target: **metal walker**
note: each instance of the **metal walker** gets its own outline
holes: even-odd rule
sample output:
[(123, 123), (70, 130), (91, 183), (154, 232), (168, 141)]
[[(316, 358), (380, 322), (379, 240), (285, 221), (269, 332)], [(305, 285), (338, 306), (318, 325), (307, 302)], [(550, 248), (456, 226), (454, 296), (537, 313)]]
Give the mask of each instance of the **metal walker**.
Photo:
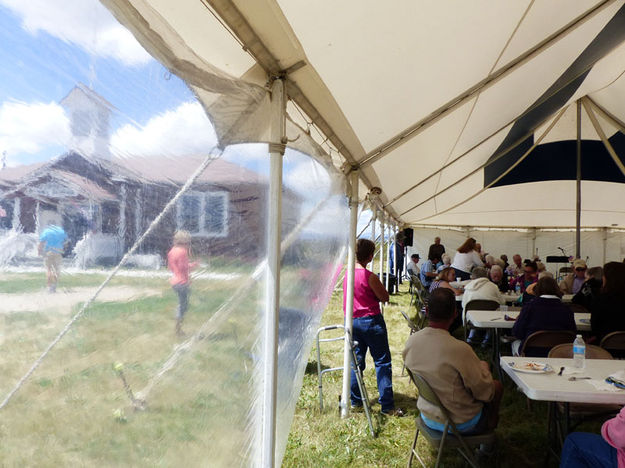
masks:
[[(318, 380), (319, 398), (320, 410), (323, 411), (323, 386), (322, 379), (324, 374), (329, 372), (343, 370), (342, 366), (321, 370), (320, 343), (324, 342), (345, 341), (345, 334), (349, 334), (349, 330), (342, 325), (330, 325), (318, 329), (316, 337), (317, 358)], [(372, 437), (376, 437), (376, 432), (373, 426), (368, 394), (364, 383), (361, 369), (357, 364), (357, 360), (355, 351), (355, 347), (358, 343), (353, 341), (350, 335), (349, 339), (351, 350), (352, 361), (351, 365), (355, 369), (355, 373), (363, 404), (364, 411), (367, 418), (369, 427)], [(338, 337), (321, 339), (320, 334), (325, 331), (335, 330), (340, 329), (344, 331), (343, 335)]]

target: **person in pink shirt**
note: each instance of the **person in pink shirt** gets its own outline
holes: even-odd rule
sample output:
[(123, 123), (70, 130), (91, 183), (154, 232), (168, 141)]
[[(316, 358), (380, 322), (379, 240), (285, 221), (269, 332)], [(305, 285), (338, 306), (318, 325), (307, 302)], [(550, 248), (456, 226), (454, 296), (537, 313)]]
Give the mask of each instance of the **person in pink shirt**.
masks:
[(188, 308), (188, 303), (190, 292), (190, 282), (189, 273), (190, 269), (196, 266), (196, 262), (190, 263), (189, 258), (191, 242), (191, 237), (188, 231), (176, 231), (173, 238), (173, 246), (168, 253), (167, 258), (168, 268), (172, 271), (172, 276), (169, 281), (178, 297), (178, 305), (176, 315), (176, 335), (183, 336), (184, 334), (181, 328), (184, 316)]
[[(386, 325), (378, 302), (388, 302), (389, 294), (378, 277), (365, 267), (372, 261), (376, 245), (369, 239), (358, 239), (356, 249), (356, 260), (354, 286), (353, 324), (352, 339), (358, 343), (355, 350), (359, 368), (364, 371), (366, 353), (369, 348), (375, 366), (381, 412), (386, 415), (403, 416), (403, 411), (395, 408), (393, 395), (392, 380), (391, 358)], [(363, 403), (356, 379), (354, 370), (351, 372), (351, 402), (352, 408), (361, 408)], [(345, 278), (343, 285), (344, 297), (343, 306), (345, 312), (347, 294)]]
[(625, 407), (623, 407), (617, 416), (605, 422), (601, 429), (601, 435), (588, 433), (576, 432), (569, 434), (565, 441), (561, 456), (560, 468), (593, 467), (604, 467), (625, 468)]

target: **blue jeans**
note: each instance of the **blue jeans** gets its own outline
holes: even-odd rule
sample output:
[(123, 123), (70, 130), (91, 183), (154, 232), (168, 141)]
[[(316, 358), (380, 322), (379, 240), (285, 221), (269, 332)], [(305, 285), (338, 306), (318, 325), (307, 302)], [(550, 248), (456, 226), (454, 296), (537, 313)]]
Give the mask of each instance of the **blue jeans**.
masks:
[(178, 296), (178, 307), (176, 313), (176, 317), (178, 320), (182, 320), (188, 308), (188, 304), (189, 296), (190, 292), (189, 283), (183, 283), (174, 285), (172, 287)]
[[(367, 349), (369, 349), (375, 365), (379, 399), (382, 411), (389, 411), (395, 408), (394, 403), (392, 384), (391, 356), (388, 341), (386, 325), (382, 314), (353, 319), (353, 340), (358, 342), (355, 351), (359, 367), (363, 372), (366, 366), (365, 359)], [(356, 406), (362, 406), (362, 400), (353, 368), (351, 374), (351, 405)]]
[(470, 273), (462, 270), (456, 269), (458, 268), (453, 267), (454, 272), (455, 270), (456, 277), (456, 281), (462, 281), (471, 279), (470, 277)]
[(568, 435), (565, 441), (561, 456), (560, 468), (597, 467), (602, 467), (606, 468), (611, 467), (617, 468), (617, 453), (616, 449), (609, 445), (600, 435), (596, 434), (575, 432)]

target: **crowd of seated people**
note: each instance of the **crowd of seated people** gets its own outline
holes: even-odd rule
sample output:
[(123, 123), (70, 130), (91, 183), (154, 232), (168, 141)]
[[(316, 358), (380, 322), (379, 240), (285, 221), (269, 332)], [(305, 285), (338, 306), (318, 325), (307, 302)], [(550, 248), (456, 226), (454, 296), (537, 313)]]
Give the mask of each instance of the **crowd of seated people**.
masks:
[[(485, 252), (475, 239), (469, 238), (459, 247), (453, 259), (445, 251), (438, 237), (427, 259), (419, 266), (420, 256), (413, 253), (408, 269), (410, 275), (418, 278), (429, 290), (430, 296), (426, 308), (428, 326), (410, 336), (403, 352), (404, 363), (409, 370), (425, 379), (447, 409), (460, 432), (466, 434), (480, 434), (496, 428), (503, 386), (492, 378), (488, 364), (479, 359), (470, 345), (480, 343), (469, 335), (468, 344), (450, 334), (460, 323), (463, 310), (471, 300), (482, 299), (504, 304), (503, 292), (521, 291), (521, 309), (511, 331), (515, 340), (512, 344), (512, 353), (518, 354), (527, 338), (534, 332), (545, 330), (563, 330), (576, 331), (575, 315), (572, 308), (561, 300), (566, 293), (572, 303), (585, 307), (590, 313), (591, 332), (585, 335), (586, 340), (598, 344), (603, 337), (614, 331), (625, 331), (625, 262), (610, 262), (601, 267), (588, 268), (585, 260), (577, 259), (572, 262), (573, 271), (559, 284), (538, 257), (523, 260), (519, 254), (513, 255), (511, 264), (505, 254), (498, 258)], [(359, 343), (356, 350), (358, 365), (363, 369), (367, 350), (372, 354), (376, 371), (380, 406), (383, 414), (400, 416), (404, 413), (395, 406), (392, 385), (391, 361), (385, 322), (377, 302), (388, 301), (388, 293), (378, 278), (365, 268), (372, 259), (375, 247), (371, 241), (358, 241), (354, 301), (354, 337)], [(605, 466), (616, 466), (614, 460), (625, 461), (625, 409), (602, 427), (602, 436), (576, 433), (567, 438), (562, 454), (563, 467), (576, 460), (595, 460)], [(424, 423), (434, 430), (442, 430), (444, 419), (437, 408), (420, 397), (417, 404)], [(351, 405), (356, 408), (362, 405), (361, 395), (352, 375)]]
[[(509, 264), (507, 254), (502, 254), (499, 258), (486, 252), (474, 238), (467, 238), (457, 249), (453, 257), (446, 253), (438, 236), (428, 252), (430, 256), (422, 265), (419, 274), (421, 281), (430, 292), (440, 287), (449, 289), (456, 295), (464, 294), (470, 298), (473, 293), (473, 286), (467, 287), (467, 281), (478, 279), (471, 272), (486, 270), (486, 278), (479, 282), (489, 281), (502, 293), (515, 290), (522, 294), (516, 305), (525, 305), (537, 298), (541, 299), (537, 304), (542, 305), (554, 302), (564, 306), (558, 296), (569, 295), (567, 301), (584, 306), (591, 314), (591, 335), (584, 337), (597, 344), (607, 334), (613, 331), (625, 330), (625, 263), (611, 262), (602, 267), (598, 266), (588, 268), (585, 260), (577, 259), (572, 262), (572, 272), (553, 288), (554, 278), (537, 256), (524, 260), (520, 254), (514, 254)], [(521, 343), (526, 336), (521, 330), (522, 325), (530, 314), (524, 311), (520, 324), (515, 325), (519, 335), (515, 335)], [(550, 278), (543, 286), (549, 285), (549, 292), (535, 291), (539, 278)], [(557, 300), (547, 301), (539, 296), (554, 296)], [(454, 281), (463, 282), (464, 287), (453, 283)], [(467, 303), (466, 299), (462, 301), (463, 307)]]
[[(468, 434), (478, 434), (496, 427), (502, 385), (493, 380), (487, 364), (480, 361), (469, 345), (455, 338), (451, 334), (463, 309), (473, 299), (484, 299), (504, 303), (502, 292), (520, 291), (522, 307), (512, 329), (513, 338), (512, 351), (517, 354), (531, 333), (544, 330), (563, 330), (576, 331), (575, 315), (572, 308), (562, 300), (563, 295), (568, 295), (568, 301), (582, 306), (590, 312), (591, 333), (584, 334), (585, 340), (597, 343), (610, 332), (625, 331), (625, 262), (613, 262), (590, 268), (582, 258), (572, 261), (572, 272), (558, 283), (537, 256), (525, 260), (518, 254), (513, 255), (511, 264), (505, 254), (498, 258), (485, 252), (475, 239), (467, 238), (452, 257), (445, 253), (440, 258), (440, 240), (438, 237), (433, 254), (421, 268), (421, 277), (431, 293), (427, 308), (428, 326), (409, 337), (403, 353), (404, 361), (407, 368), (423, 377), (435, 391), (461, 432)], [(602, 429), (602, 436), (576, 433), (568, 437), (562, 453), (563, 466), (579, 466), (566, 464), (575, 460), (594, 460), (604, 466), (619, 466), (625, 462), (625, 408), (619, 415), (605, 424)], [(442, 430), (441, 415), (425, 400), (418, 399), (418, 405), (424, 423), (434, 429)], [(469, 337), (469, 343), (479, 343)]]

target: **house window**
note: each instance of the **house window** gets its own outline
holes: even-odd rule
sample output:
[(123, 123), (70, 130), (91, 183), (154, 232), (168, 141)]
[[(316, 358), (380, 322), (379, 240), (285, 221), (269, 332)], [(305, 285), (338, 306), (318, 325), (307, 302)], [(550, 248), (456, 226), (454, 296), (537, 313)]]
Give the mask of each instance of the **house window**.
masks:
[(188, 194), (183, 196), (178, 208), (179, 216), (178, 227), (192, 233), (199, 233), (200, 229), (200, 225), (199, 221), (201, 210), (200, 212), (202, 198), (200, 195), (192, 194)]
[(0, 203), (0, 229), (4, 229), (8, 230), (12, 228), (12, 222), (14, 210), (14, 202), (7, 200), (2, 200)]
[(222, 237), (227, 235), (228, 203), (228, 192), (209, 192), (205, 193), (193, 192), (184, 195), (178, 203), (177, 216), (177, 228), (189, 231), (192, 235), (211, 237)]

